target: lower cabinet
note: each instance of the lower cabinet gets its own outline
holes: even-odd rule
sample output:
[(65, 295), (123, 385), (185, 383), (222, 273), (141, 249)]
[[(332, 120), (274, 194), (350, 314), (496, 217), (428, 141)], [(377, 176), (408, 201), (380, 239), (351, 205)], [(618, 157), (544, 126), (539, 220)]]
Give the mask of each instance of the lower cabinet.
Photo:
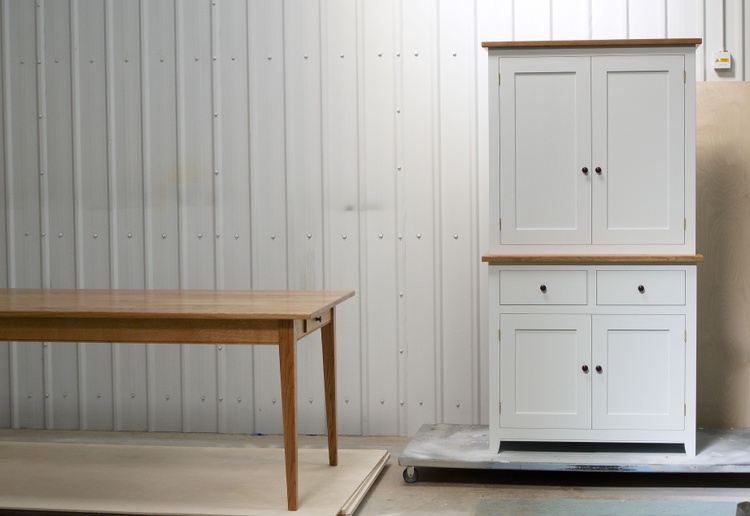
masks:
[(684, 444), (687, 455), (695, 453), (695, 309), (694, 302), (695, 270), (688, 267), (660, 269), (640, 266), (627, 269), (575, 266), (541, 270), (532, 266), (491, 266), (490, 285), (497, 293), (489, 298), (497, 303), (491, 329), (497, 328), (497, 338), (491, 341), (491, 446), (498, 448), (502, 440), (523, 441), (674, 443)]

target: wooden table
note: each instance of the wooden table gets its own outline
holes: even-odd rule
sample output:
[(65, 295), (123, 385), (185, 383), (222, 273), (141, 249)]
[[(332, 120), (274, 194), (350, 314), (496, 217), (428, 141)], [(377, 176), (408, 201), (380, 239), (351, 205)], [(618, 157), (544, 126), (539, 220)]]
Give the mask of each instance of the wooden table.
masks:
[(297, 419), (297, 340), (321, 328), (329, 458), (329, 465), (337, 465), (337, 439), (335, 361), (335, 306), (354, 295), (354, 291), (223, 291), (201, 290), (71, 290), (31, 289), (0, 289), (0, 341), (225, 344), (273, 344), (279, 346), (288, 510), (298, 510)]

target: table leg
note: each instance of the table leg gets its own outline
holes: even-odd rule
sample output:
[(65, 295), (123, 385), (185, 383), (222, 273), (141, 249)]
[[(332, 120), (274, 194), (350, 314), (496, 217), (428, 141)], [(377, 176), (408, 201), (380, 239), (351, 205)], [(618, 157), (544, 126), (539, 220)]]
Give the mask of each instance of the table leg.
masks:
[(282, 321), (279, 333), (279, 353), (281, 380), (283, 424), (288, 510), (295, 512), (298, 508), (298, 459), (297, 426), (297, 342), (293, 321)]
[(331, 308), (331, 319), (329, 323), (321, 328), (322, 340), (323, 364), (326, 410), (328, 440), (329, 460), (329, 464), (333, 466), (337, 465), (337, 425), (336, 402), (336, 374), (335, 351), (335, 308)]

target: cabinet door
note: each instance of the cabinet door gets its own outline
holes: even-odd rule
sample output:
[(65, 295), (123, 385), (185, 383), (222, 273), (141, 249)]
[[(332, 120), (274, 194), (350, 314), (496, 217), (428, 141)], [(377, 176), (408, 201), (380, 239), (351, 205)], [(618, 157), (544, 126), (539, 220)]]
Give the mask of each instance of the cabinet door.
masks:
[(593, 394), (592, 427), (598, 429), (679, 430), (684, 428), (685, 344), (684, 340), (685, 320), (683, 315), (594, 315), (593, 319), (592, 344), (592, 390)]
[(501, 402), (500, 426), (506, 428), (556, 428), (579, 429), (590, 428), (591, 422), (590, 315), (528, 314), (502, 314), (500, 318), (501, 339), (500, 344), (500, 398)]
[(592, 58), (592, 165), (595, 171), (592, 176), (592, 241), (597, 244), (684, 244), (684, 97), (684, 58), (679, 56), (601, 56)]
[(591, 239), (590, 218), (591, 145), (590, 92), (590, 57), (561, 57), (557, 58), (509, 58), (500, 60), (500, 193), (501, 243), (589, 244)]

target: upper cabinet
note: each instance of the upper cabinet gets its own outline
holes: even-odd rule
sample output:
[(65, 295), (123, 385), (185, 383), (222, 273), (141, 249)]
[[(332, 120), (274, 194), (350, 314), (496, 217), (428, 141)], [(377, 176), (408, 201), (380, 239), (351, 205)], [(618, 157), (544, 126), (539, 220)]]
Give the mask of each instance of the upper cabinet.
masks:
[(581, 247), (570, 252), (661, 252), (695, 252), (694, 115), (694, 45), (610, 48), (602, 47), (532, 49), (511, 47), (490, 51), (490, 69), (497, 68), (497, 93), (490, 92), (491, 202), (492, 215), (497, 217), (497, 238), (492, 244), (496, 251), (519, 252), (519, 247), (533, 245), (537, 253), (563, 245)]

